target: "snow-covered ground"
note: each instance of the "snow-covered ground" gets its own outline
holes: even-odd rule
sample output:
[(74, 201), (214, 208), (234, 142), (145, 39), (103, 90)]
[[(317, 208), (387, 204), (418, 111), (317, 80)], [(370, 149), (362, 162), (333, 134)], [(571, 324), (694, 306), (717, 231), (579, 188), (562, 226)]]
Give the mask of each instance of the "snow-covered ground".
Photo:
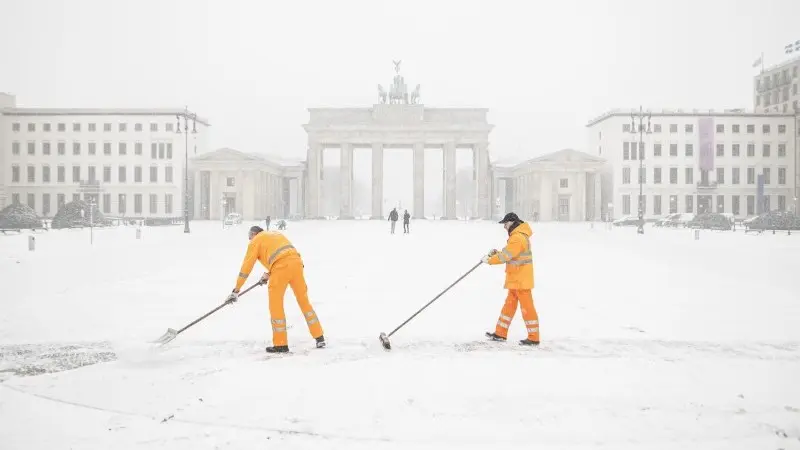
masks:
[(529, 350), (515, 343), (525, 337), (519, 315), (515, 318), (508, 343), (486, 343), (482, 333), (493, 329), (504, 297), (502, 268), (482, 266), (392, 337), (393, 351), (383, 351), (376, 336), (390, 331), (476, 263), (483, 253), (506, 242), (502, 227), (490, 222), (413, 222), (411, 235), (389, 235), (387, 222), (290, 222), (287, 233), (304, 257), (311, 300), (321, 320), (330, 347), (316, 351), (290, 290), (285, 297), (293, 354), (268, 358), (263, 349), (271, 337), (265, 288), (259, 288), (194, 327), (163, 348), (147, 345), (170, 327), (178, 328), (219, 304), (231, 289), (246, 246), (249, 223), (223, 230), (219, 223), (192, 223), (193, 233), (184, 236), (182, 227), (146, 228), (138, 241), (133, 228), (95, 230), (91, 247), (88, 229), (36, 234), (36, 252), (27, 251), (27, 236), (0, 236), (0, 445), (1, 449), (203, 449), (207, 448), (346, 449), (597, 448), (620, 449), (800, 449), (800, 235), (703, 232), (697, 241), (688, 230), (650, 230), (638, 237), (633, 228), (611, 230), (579, 224), (533, 224), (536, 285), (534, 296), (541, 323), (543, 346)]

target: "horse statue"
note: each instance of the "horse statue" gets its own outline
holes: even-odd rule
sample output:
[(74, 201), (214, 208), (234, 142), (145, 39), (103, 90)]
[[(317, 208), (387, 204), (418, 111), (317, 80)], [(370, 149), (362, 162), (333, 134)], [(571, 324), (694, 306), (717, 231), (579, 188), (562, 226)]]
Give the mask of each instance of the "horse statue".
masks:
[(419, 103), (420, 91), (420, 84), (417, 84), (413, 92), (412, 90), (410, 102), (412, 104), (417, 104)]
[(382, 86), (383, 85), (378, 84), (378, 90), (379, 100), (381, 104), (383, 104), (387, 103), (387, 93)]
[(406, 91), (405, 84), (395, 83), (391, 88), (389, 94), (390, 104), (398, 104), (407, 103), (408, 96)]

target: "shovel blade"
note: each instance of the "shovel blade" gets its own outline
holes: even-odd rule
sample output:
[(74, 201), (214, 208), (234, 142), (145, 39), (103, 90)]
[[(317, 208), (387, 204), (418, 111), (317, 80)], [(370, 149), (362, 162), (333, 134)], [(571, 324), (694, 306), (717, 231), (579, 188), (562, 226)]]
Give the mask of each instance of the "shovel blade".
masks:
[(154, 341), (153, 342), (155, 343), (162, 344), (162, 345), (167, 343), (171, 341), (177, 337), (178, 333), (175, 329), (169, 328), (163, 335)]
[(379, 341), (380, 341), (385, 350), (391, 350), (391, 345), (388, 336), (384, 333), (380, 333), (379, 337)]

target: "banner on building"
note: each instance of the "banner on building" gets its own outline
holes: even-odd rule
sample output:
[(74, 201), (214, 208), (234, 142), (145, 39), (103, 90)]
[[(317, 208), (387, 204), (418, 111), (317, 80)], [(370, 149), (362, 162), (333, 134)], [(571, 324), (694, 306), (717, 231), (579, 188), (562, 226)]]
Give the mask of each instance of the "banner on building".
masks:
[(756, 207), (756, 214), (759, 215), (764, 212), (764, 175), (760, 173), (757, 177), (757, 184)]
[(699, 169), (705, 171), (710, 171), (714, 169), (714, 155), (715, 157), (714, 136), (715, 128), (714, 123), (714, 119), (710, 117), (700, 117), (698, 121), (699, 149)]

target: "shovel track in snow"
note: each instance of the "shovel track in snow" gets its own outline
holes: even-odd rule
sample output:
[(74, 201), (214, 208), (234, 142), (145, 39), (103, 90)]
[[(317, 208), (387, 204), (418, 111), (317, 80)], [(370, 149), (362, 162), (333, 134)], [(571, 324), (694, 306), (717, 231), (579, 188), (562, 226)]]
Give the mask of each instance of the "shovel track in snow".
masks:
[[(777, 361), (800, 361), (800, 342), (768, 342), (722, 343), (703, 341), (685, 341), (630, 339), (568, 339), (546, 342), (537, 347), (519, 346), (516, 341), (498, 342), (484, 340), (464, 342), (453, 342), (426, 340), (406, 342), (398, 338), (389, 352), (381, 349), (379, 341), (351, 340), (329, 342), (327, 348), (319, 349), (308, 346), (294, 346), (289, 354), (265, 354), (263, 341), (194, 341), (174, 344), (152, 349), (152, 355), (162, 361), (174, 355), (176, 359), (204, 359), (249, 358), (253, 360), (276, 361), (313, 356), (312, 363), (323, 365), (357, 361), (375, 357), (392, 357), (408, 354), (425, 357), (436, 357), (444, 354), (487, 353), (517, 354), (521, 357), (562, 358), (616, 358), (679, 361), (694, 358), (724, 358)], [(90, 342), (66, 344), (29, 344), (0, 346), (0, 372), (20, 376), (30, 376), (58, 372), (121, 359), (110, 342)]]

